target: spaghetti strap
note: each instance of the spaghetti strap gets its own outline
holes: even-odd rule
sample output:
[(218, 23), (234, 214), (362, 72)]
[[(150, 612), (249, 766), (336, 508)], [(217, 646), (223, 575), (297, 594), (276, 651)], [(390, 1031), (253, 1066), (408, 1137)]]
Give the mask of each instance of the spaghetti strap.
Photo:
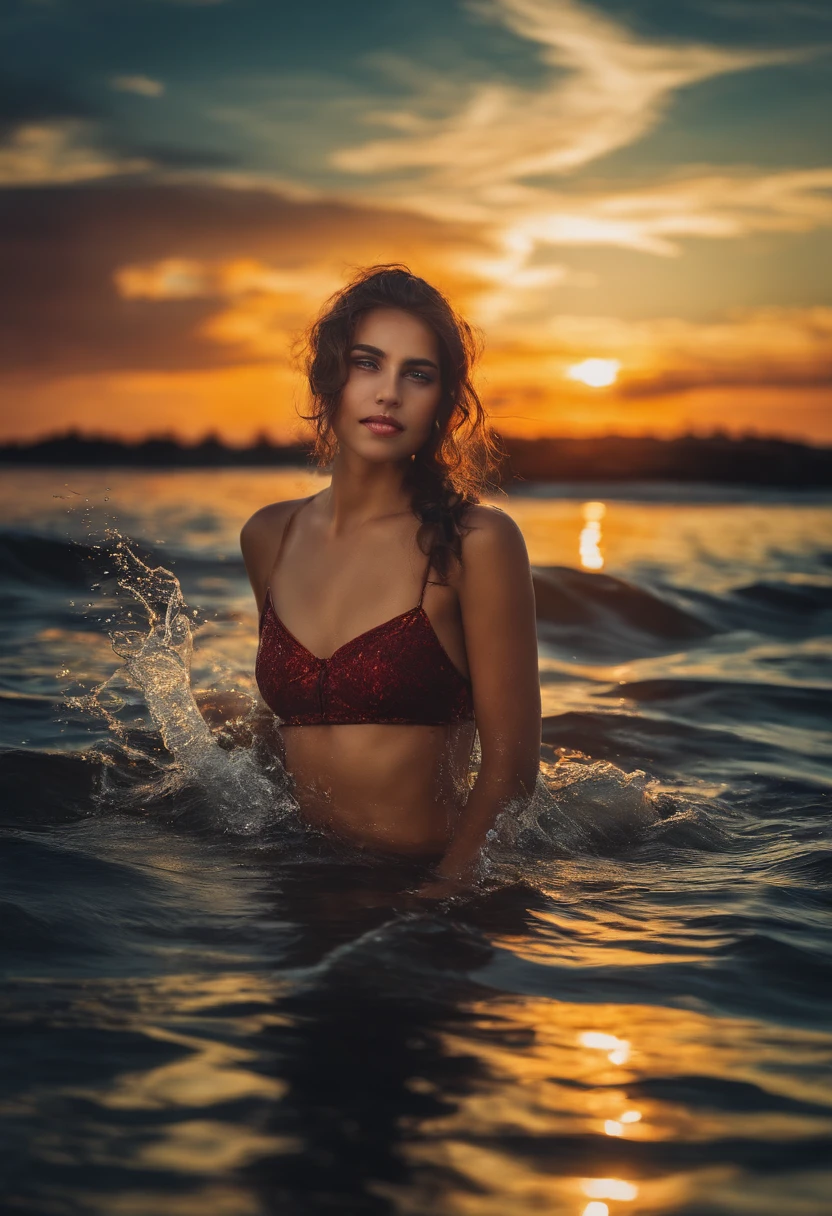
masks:
[[(436, 554), (435, 542), (427, 556), (419, 608), (408, 609), (348, 640), (324, 657), (309, 649), (284, 623), (268, 596), (262, 620), (255, 673), (261, 695), (278, 720), (279, 728), (370, 723), (439, 726), (455, 722), (475, 722), (472, 681), (461, 673), (444, 648), (421, 604)], [(287, 513), (283, 536), (287, 533), (293, 517)], [(415, 554), (410, 550), (411, 576)], [(299, 503), (293, 515), (305, 504)]]
[(433, 557), (435, 545), (435, 538), (430, 549), (427, 562), (423, 581), (422, 583), (421, 592), (417, 607), (421, 609), (423, 602), (424, 595), (429, 580), (429, 576), (433, 561)]
[(294, 509), (291, 513), (284, 527), (276, 554), (269, 573), (266, 586), (267, 593), (270, 593), (271, 583), (276, 569), (284, 548), (287, 537), (297, 514), (316, 495), (310, 495), (302, 500)]

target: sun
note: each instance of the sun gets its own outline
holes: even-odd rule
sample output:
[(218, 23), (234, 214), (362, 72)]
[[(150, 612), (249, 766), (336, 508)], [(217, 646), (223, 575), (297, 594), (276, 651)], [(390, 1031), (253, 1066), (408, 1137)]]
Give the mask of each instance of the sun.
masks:
[(577, 381), (594, 388), (608, 387), (616, 382), (621, 366), (620, 360), (597, 358), (589, 358), (568, 368), (566, 374), (568, 378)]

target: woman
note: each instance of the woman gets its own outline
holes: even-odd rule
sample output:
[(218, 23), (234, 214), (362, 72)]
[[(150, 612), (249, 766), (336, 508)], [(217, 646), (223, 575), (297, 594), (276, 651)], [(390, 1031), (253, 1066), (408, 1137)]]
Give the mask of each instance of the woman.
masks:
[[(442, 896), (473, 880), (485, 837), (503, 808), (532, 794), (539, 766), (541, 723), (533, 585), (525, 544), (517, 525), (499, 509), (477, 504), (493, 452), (483, 410), (469, 379), (475, 351), (471, 330), (436, 289), (401, 266), (379, 266), (363, 272), (329, 301), (309, 333), (306, 364), (319, 463), (331, 465), (331, 484), (310, 498), (275, 503), (258, 510), (241, 530), (241, 547), (261, 617), (256, 676), (264, 700), (278, 717), (284, 764), (302, 813), (310, 823), (377, 853), (434, 861), (437, 880), (422, 888), (423, 896)], [(480, 739), (481, 765), (472, 791), (467, 777), (476, 733)]]

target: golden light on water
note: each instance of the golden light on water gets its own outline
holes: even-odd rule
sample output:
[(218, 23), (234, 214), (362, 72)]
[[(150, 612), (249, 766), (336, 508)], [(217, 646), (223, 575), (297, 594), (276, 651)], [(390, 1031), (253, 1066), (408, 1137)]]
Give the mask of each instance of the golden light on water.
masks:
[(583, 504), (582, 515), (584, 521), (579, 538), (579, 554), (582, 567), (589, 570), (601, 570), (604, 565), (604, 558), (600, 548), (602, 536), (602, 527), (601, 523), (606, 513), (606, 505), (601, 502), (590, 501)]
[(611, 1199), (623, 1201), (629, 1201), (635, 1199), (638, 1194), (638, 1187), (634, 1184), (619, 1179), (607, 1178), (599, 1179), (585, 1179), (580, 1186), (586, 1196), (592, 1199)]
[[(671, 1095), (646, 1098), (637, 1105), (626, 1093), (632, 1083), (675, 1074), (714, 1073), (766, 1082), (766, 1063), (750, 1064), (749, 1060), (773, 1051), (768, 1024), (673, 1009), (611, 1004), (594, 1008), (547, 999), (507, 996), (471, 1002), (470, 1013), (480, 1039), (478, 1051), (489, 1076), (499, 1077), (499, 1088), (472, 1087), (449, 1106), (420, 1118), (418, 1143), (405, 1145), (404, 1156), (417, 1169), (452, 1170), (460, 1181), (446, 1207), (462, 1216), (501, 1216), (505, 1213), (546, 1212), (566, 1216), (645, 1216), (649, 1213), (689, 1210), (710, 1203), (723, 1185), (721, 1173), (708, 1170), (701, 1176), (669, 1159), (658, 1168), (625, 1180), (628, 1141), (641, 1142), (636, 1160), (665, 1162), (664, 1153), (679, 1143), (713, 1143), (730, 1136), (748, 1135), (748, 1111), (692, 1111)], [(537, 1155), (515, 1155), (500, 1140), (510, 1126), (533, 1142), (545, 1137), (578, 1134), (593, 1145), (593, 1157), (577, 1165), (574, 1174), (542, 1171)], [(443, 1031), (441, 1041), (444, 1058), (465, 1059), (471, 1055), (471, 1038), (466, 1034)], [(787, 1138), (794, 1134), (792, 1113), (775, 1114), (761, 1114), (767, 1136)], [(789, 1047), (808, 1052), (806, 1059), (818, 1062), (828, 1050), (828, 1035), (821, 1036), (816, 1046), (805, 1047), (801, 1031), (787, 1031)], [(764, 1181), (749, 1202), (748, 1212), (765, 1210), (753, 1201), (766, 1192)], [(384, 1189), (400, 1199), (405, 1209), (406, 1186)], [(823, 1080), (814, 1075), (806, 1084), (820, 1095)], [(619, 1137), (605, 1134), (606, 1119), (617, 1125)], [(435, 1197), (426, 1195), (418, 1210), (428, 1210)], [(511, 1032), (505, 1038), (492, 1033), (495, 1029)], [(541, 952), (527, 956), (540, 964)]]
[(568, 378), (593, 388), (609, 387), (616, 382), (621, 366), (620, 361), (615, 359), (589, 358), (568, 368), (566, 374)]
[[(622, 1136), (625, 1132), (625, 1126), (634, 1124), (640, 1121), (642, 1117), (641, 1112), (634, 1110), (627, 1110), (616, 1119), (606, 1119), (604, 1126), (605, 1134), (612, 1136)], [(613, 1052), (608, 1056), (612, 1061), (612, 1056), (618, 1053)]]
[(624, 1064), (629, 1057), (630, 1043), (611, 1034), (593, 1031), (587, 1031), (580, 1034), (579, 1041), (582, 1046), (592, 1049), (606, 1052), (609, 1060), (616, 1064)]
[(609, 1216), (609, 1209), (606, 1203), (599, 1201), (591, 1201), (583, 1210), (582, 1216)]
[(608, 1050), (616, 1046), (620, 1041), (613, 1035), (601, 1032), (589, 1031), (581, 1034), (579, 1038), (581, 1045), (591, 1049), (604, 1050)]

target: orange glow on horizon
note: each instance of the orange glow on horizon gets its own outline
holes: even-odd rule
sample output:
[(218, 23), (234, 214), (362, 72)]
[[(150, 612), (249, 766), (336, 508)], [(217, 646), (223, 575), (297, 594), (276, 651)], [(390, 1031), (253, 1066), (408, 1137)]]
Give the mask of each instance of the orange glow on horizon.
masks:
[[(73, 429), (134, 440), (168, 433), (187, 443), (213, 431), (230, 444), (247, 444), (262, 430), (280, 442), (291, 442), (306, 430), (297, 409), (306, 410), (307, 391), (302, 377), (285, 361), (270, 359), (258, 364), (183, 371), (131, 371), (67, 374), (38, 380), (29, 375), (0, 375), (0, 395), (9, 405), (0, 424), (0, 441), (33, 439)], [(476, 381), (491, 423), (501, 434), (525, 438), (617, 435), (650, 435), (662, 438), (721, 429), (736, 435), (751, 433), (832, 445), (832, 417), (826, 388), (715, 388), (621, 400), (616, 385), (598, 394), (577, 384), (572, 397), (566, 381), (553, 374), (531, 384), (535, 361), (529, 359), (525, 382), (518, 379), (520, 364), (512, 358), (512, 377), (494, 356), (483, 362), (483, 375)]]

